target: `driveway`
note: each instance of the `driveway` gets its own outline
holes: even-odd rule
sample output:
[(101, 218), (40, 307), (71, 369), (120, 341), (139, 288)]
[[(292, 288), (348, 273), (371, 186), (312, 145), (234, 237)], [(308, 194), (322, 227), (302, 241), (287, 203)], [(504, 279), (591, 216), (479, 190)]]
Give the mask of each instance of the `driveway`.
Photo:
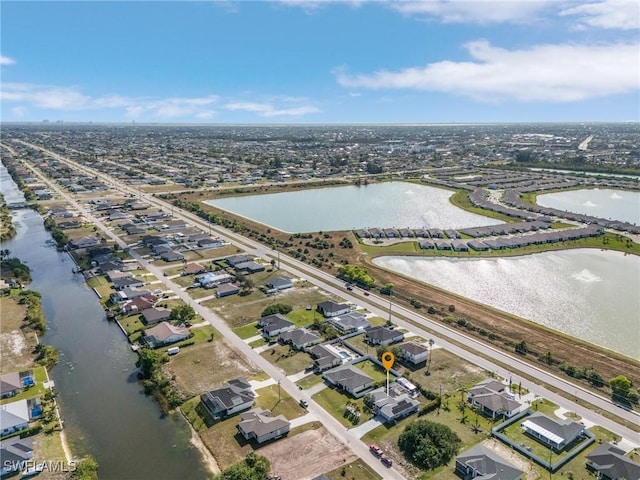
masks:
[(370, 420), (350, 430), (352, 434), (359, 438), (363, 437), (367, 433), (384, 423), (383, 418), (378, 415)]

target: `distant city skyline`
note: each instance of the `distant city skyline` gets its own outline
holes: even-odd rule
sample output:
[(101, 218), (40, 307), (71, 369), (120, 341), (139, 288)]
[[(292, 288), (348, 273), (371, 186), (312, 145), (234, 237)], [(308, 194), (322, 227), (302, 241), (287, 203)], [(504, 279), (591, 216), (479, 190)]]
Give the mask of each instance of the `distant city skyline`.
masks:
[(615, 122), (640, 121), (640, 3), (634, 0), (444, 1), (375, 1), (286, 0), (254, 2), (182, 2), (2, 1), (2, 39), (0, 55), (0, 118), (3, 122), (24, 121), (265, 124), (390, 123)]

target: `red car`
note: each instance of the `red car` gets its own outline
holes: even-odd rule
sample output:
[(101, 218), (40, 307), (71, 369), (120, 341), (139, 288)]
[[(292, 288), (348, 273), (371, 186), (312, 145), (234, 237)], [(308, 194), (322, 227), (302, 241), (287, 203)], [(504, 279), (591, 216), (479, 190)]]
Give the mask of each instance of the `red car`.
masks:
[(383, 455), (383, 451), (377, 445), (373, 444), (372, 443), (369, 447), (370, 451), (376, 456), (378, 457), (382, 457)]
[(365, 291), (364, 294), (364, 296), (369, 296), (369, 292)]

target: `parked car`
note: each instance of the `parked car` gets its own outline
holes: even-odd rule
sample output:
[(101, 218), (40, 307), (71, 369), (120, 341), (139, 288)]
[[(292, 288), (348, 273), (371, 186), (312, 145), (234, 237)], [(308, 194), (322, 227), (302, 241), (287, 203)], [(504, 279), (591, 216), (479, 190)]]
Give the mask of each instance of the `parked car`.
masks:
[(301, 399), (299, 403), (301, 407), (306, 409), (308, 406), (308, 402), (306, 400), (302, 399)]
[(392, 459), (383, 455), (381, 455), (380, 459), (383, 464), (388, 467), (391, 467), (393, 463)]
[(376, 456), (380, 458), (384, 457), (383, 456), (383, 452), (381, 448), (374, 444), (370, 444), (369, 447), (370, 451)]

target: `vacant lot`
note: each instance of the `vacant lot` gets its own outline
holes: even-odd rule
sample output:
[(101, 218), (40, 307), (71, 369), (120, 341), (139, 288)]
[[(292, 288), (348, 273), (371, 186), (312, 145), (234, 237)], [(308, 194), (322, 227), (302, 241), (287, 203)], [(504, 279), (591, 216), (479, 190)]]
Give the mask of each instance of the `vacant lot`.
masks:
[(271, 471), (273, 475), (278, 475), (284, 480), (296, 480), (309, 479), (348, 464), (356, 459), (349, 449), (323, 428), (313, 430), (309, 430), (293, 437), (277, 441), (259, 449), (258, 453), (268, 458), (271, 463)]
[(331, 480), (341, 480), (344, 478), (351, 480), (382, 480), (382, 477), (370, 468), (365, 462), (360, 459), (337, 468), (324, 474)]
[(272, 416), (283, 415), (289, 420), (300, 417), (306, 414), (306, 410), (299, 406), (298, 402), (294, 398), (290, 396), (283, 390), (279, 390), (278, 385), (272, 385), (262, 388), (256, 391), (257, 396), (255, 402), (255, 406), (271, 411)]
[(274, 347), (265, 351), (260, 355), (273, 364), (281, 369), (287, 375), (291, 375), (300, 372), (313, 363), (313, 361), (308, 353), (294, 350), (288, 346), (280, 345), (275, 345)]
[[(308, 286), (290, 288), (275, 295), (268, 296), (256, 289), (249, 295), (243, 297), (239, 296), (226, 297), (222, 299), (213, 299), (202, 303), (214, 311), (233, 328), (240, 327), (253, 322), (259, 318), (261, 313), (266, 307), (275, 302), (290, 304), (294, 310), (304, 310), (307, 305), (315, 305), (330, 298), (316, 287)], [(257, 281), (257, 275), (250, 276), (258, 285), (264, 283), (266, 278), (259, 283)], [(271, 276), (281, 276), (276, 273), (266, 273)], [(306, 313), (303, 317), (306, 324)]]
[(248, 378), (259, 372), (258, 368), (251, 364), (228, 345), (225, 340), (218, 336), (216, 341), (197, 344), (181, 350), (179, 354), (171, 358), (170, 362), (164, 368), (169, 377), (175, 375), (175, 379), (180, 391), (188, 397), (196, 395), (220, 386), (230, 379), (240, 376)]
[(34, 332), (26, 332), (20, 328), (22, 326), (25, 313), (25, 309), (23, 305), (18, 305), (16, 297), (0, 297), (0, 310), (1, 314), (0, 323), (0, 372), (6, 373), (32, 366), (35, 356), (32, 352), (36, 345), (36, 336)]

